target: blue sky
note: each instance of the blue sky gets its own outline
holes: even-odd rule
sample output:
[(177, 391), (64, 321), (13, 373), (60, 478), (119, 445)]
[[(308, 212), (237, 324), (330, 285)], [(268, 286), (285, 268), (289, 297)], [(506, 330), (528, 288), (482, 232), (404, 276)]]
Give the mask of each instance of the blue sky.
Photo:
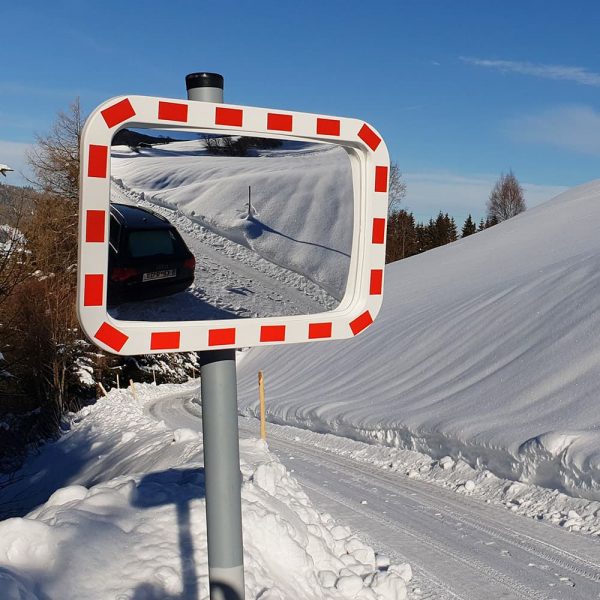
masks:
[[(524, 186), (530, 207), (568, 187), (599, 177), (600, 141), (600, 56), (596, 26), (600, 19), (600, 4), (592, 0), (566, 3), (558, 0), (503, 1), (431, 0), (363, 2), (330, 0), (229, 2), (203, 1), (88, 2), (70, 0), (36, 1), (3, 3), (1, 16), (0, 135), (0, 162), (22, 168), (22, 154), (38, 133), (47, 132), (59, 110), (65, 110), (78, 95), (86, 112), (111, 96), (130, 93), (172, 97), (185, 97), (184, 75), (194, 71), (214, 71), (224, 74), (226, 102), (363, 118), (378, 128), (405, 176), (409, 191), (404, 205), (422, 219), (446, 210), (461, 220), (470, 212), (482, 217), (489, 190), (500, 173), (512, 169)], [(21, 183), (20, 177), (14, 173), (6, 182)]]

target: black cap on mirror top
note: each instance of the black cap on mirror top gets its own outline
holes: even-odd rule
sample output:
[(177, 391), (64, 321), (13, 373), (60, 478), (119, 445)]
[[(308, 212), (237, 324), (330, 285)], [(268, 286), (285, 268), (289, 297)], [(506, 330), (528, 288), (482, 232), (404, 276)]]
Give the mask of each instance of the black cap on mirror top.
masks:
[(186, 88), (187, 90), (204, 87), (209, 87), (223, 89), (224, 85), (224, 79), (222, 75), (215, 73), (201, 72), (186, 74)]

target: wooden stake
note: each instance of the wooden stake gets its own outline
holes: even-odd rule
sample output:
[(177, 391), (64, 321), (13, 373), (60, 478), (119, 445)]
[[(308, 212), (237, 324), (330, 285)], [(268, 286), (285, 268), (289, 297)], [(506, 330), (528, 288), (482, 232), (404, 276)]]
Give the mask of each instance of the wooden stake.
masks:
[(129, 380), (129, 381), (132, 392), (133, 397), (136, 402), (138, 400), (136, 391), (134, 383), (132, 379)]
[(121, 390), (120, 389), (120, 383), (119, 374), (117, 371), (116, 375), (116, 379), (117, 389)]
[(156, 387), (156, 380), (155, 367), (153, 367), (153, 376), (154, 384)]
[(107, 392), (102, 383), (100, 382), (98, 382), (98, 386), (99, 386), (104, 396), (107, 396)]
[(258, 375), (259, 394), (260, 408), (260, 425), (261, 439), (266, 441), (266, 415), (265, 402), (264, 383), (263, 372), (259, 370)]

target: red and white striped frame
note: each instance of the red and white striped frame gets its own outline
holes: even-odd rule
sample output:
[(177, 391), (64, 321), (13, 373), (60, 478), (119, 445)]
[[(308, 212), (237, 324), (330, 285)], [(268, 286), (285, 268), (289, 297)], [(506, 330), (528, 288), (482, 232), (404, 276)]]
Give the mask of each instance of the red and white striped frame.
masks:
[[(375, 129), (361, 120), (263, 108), (140, 96), (127, 96), (110, 99), (98, 107), (87, 120), (81, 140), (78, 294), (78, 314), (82, 328), (91, 341), (108, 352), (125, 355), (203, 350), (318, 341), (348, 338), (357, 335), (371, 324), (379, 311), (382, 301), (389, 172), (389, 156), (383, 139)], [(332, 311), (308, 315), (204, 321), (177, 321), (169, 322), (123, 321), (111, 318), (106, 307), (110, 189), (110, 148), (113, 135), (124, 126), (198, 130), (336, 143), (346, 148), (352, 165), (354, 190), (354, 222), (352, 252), (346, 292), (339, 306)]]

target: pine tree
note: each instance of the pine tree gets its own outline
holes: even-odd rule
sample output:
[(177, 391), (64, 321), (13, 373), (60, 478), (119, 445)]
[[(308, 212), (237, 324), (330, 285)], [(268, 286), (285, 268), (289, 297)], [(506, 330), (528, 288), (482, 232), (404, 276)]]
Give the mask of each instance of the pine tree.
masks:
[(426, 225), (422, 224), (418, 224), (415, 228), (417, 242), (418, 252), (423, 252), (456, 241), (458, 234), (455, 220), (446, 213), (440, 212), (435, 220), (431, 219)]
[(473, 234), (477, 232), (477, 227), (470, 214), (469, 214), (462, 228), (461, 237), (466, 237)]
[(417, 235), (419, 252), (425, 252), (437, 246), (437, 241), (435, 229), (435, 222), (430, 218), (428, 224), (420, 224), (417, 228)]
[(498, 221), (497, 217), (493, 216), (488, 216), (485, 222), (485, 224), (484, 228), (489, 228), (498, 224), (499, 221)]
[(456, 223), (453, 217), (449, 218), (447, 212), (445, 215), (448, 225), (448, 235), (446, 243), (450, 243), (456, 241), (458, 238), (458, 231)]
[(449, 217), (448, 213), (443, 213), (440, 211), (434, 224), (433, 231), (433, 235), (434, 247), (441, 246), (454, 241), (457, 239), (457, 231), (456, 224), (453, 218)]
[(400, 210), (391, 214), (388, 220), (388, 230), (386, 252), (386, 261), (387, 263), (402, 259), (413, 255), (418, 252), (417, 240), (414, 217), (412, 214), (404, 210)]

